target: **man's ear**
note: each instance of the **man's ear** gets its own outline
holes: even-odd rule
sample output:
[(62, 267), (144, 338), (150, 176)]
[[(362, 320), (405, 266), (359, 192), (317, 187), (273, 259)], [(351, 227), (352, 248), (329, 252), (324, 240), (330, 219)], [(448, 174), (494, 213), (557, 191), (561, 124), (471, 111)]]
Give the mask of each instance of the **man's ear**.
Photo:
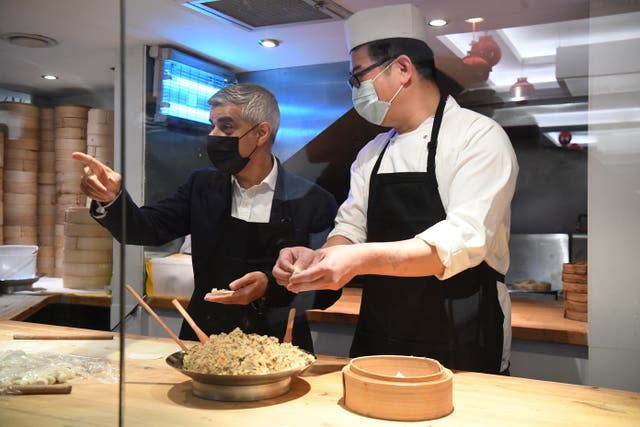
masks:
[(258, 135), (258, 141), (257, 145), (260, 146), (268, 142), (272, 139), (272, 130), (271, 125), (267, 122), (262, 122), (256, 127), (256, 131)]
[(403, 54), (398, 57), (396, 61), (401, 74), (401, 81), (404, 85), (410, 80), (413, 75), (415, 68), (411, 60), (408, 56)]

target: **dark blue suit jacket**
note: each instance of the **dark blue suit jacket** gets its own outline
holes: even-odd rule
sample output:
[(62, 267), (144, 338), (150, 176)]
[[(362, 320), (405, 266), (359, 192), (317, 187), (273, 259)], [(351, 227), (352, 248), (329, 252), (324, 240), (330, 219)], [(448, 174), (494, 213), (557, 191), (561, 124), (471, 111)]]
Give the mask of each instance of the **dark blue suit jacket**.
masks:
[[(126, 191), (111, 205), (106, 209), (107, 215), (96, 220), (107, 228), (119, 242), (123, 242), (121, 217), (122, 203), (126, 203), (126, 244), (158, 246), (191, 233), (192, 259), (195, 285), (196, 289), (210, 288), (209, 260), (214, 256), (216, 246), (219, 242), (221, 224), (231, 213), (231, 177), (212, 168), (195, 170), (186, 182), (171, 196), (148, 206), (137, 207)], [(293, 222), (293, 235), (292, 244), (316, 248), (322, 245), (333, 225), (337, 207), (334, 197), (319, 186), (303, 178), (288, 172), (278, 163), (278, 176), (270, 216), (270, 223), (277, 223), (284, 220)], [(282, 306), (290, 303), (295, 295), (276, 283), (270, 271), (265, 271), (270, 279), (266, 301), (267, 306)], [(327, 308), (340, 297), (341, 291), (320, 291), (304, 297), (306, 308)], [(91, 207), (92, 215), (96, 215), (97, 204), (93, 202)], [(303, 312), (298, 314), (296, 322), (304, 317)], [(283, 218), (283, 207), (288, 214)]]

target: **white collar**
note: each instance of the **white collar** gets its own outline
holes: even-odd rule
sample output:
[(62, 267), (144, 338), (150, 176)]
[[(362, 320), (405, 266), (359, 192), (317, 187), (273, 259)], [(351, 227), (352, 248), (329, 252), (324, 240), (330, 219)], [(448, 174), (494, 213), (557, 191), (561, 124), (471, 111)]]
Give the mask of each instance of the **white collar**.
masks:
[(277, 180), (278, 170), (276, 157), (272, 155), (273, 163), (272, 169), (269, 173), (260, 183), (246, 189), (241, 187), (234, 175), (231, 175), (231, 179), (232, 183), (236, 189), (242, 191), (246, 191), (253, 188), (260, 187), (266, 185), (271, 191), (275, 191)]

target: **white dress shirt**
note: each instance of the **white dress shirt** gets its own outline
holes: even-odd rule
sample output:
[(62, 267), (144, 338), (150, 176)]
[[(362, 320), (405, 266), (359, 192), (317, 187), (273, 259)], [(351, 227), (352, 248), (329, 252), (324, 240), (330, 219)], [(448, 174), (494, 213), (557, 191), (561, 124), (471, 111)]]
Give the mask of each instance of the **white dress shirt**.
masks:
[(246, 189), (241, 187), (235, 177), (231, 175), (232, 189), (232, 198), (231, 215), (236, 218), (249, 222), (260, 223), (268, 223), (270, 218), (273, 197), (275, 192), (278, 172), (277, 162), (274, 157), (272, 169), (262, 182)]

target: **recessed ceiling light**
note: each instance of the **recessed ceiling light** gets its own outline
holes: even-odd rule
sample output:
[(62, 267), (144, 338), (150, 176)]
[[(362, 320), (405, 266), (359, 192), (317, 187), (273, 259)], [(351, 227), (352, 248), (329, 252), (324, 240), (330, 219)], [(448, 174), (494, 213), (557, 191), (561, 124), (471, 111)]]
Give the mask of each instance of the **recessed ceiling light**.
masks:
[(432, 19), (429, 23), (430, 26), (437, 27), (441, 27), (446, 25), (449, 23), (444, 19), (438, 18), (436, 19)]
[(49, 80), (56, 80), (59, 78), (55, 75), (47, 74), (48, 75), (44, 75), (40, 76), (44, 79)]
[(259, 42), (260, 45), (266, 48), (273, 48), (279, 46), (280, 42), (281, 43), (279, 40), (273, 39), (261, 39)]
[(480, 17), (473, 17), (475, 18), (470, 18), (465, 20), (465, 22), (474, 24), (476, 23), (480, 23), (484, 21), (484, 18)]
[(5, 33), (0, 35), (0, 39), (7, 41), (9, 43), (17, 46), (37, 48), (52, 47), (58, 44), (57, 40), (47, 36), (37, 34), (27, 33), (21, 33), (15, 32), (13, 33)]

